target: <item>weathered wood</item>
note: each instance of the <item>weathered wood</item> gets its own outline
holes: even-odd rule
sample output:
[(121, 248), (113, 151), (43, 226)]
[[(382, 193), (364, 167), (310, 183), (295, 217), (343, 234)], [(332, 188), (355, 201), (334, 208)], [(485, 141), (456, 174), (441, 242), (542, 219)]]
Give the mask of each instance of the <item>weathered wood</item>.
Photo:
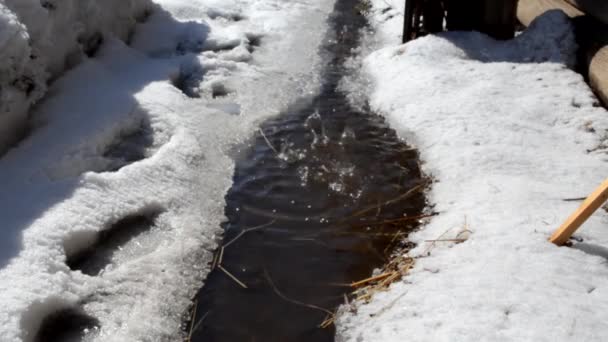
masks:
[(561, 226), (550, 238), (551, 242), (559, 246), (565, 244), (576, 230), (604, 203), (608, 200), (608, 179), (606, 179)]
[(562, 0), (519, 0), (519, 4), (517, 10), (517, 15), (519, 20), (523, 25), (528, 26), (538, 16), (552, 9), (562, 9), (569, 17), (576, 17), (584, 15), (584, 13), (571, 5)]
[(591, 59), (589, 67), (589, 80), (592, 87), (603, 102), (604, 104), (608, 106), (608, 47), (605, 46), (595, 53)]
[(589, 15), (590, 15), (598, 19), (604, 23), (608, 24), (608, 1), (604, 0), (565, 0), (565, 1)]
[[(517, 15), (521, 23), (527, 26), (538, 16), (552, 9), (561, 9), (574, 20), (576, 26), (577, 36), (577, 41), (580, 47), (583, 65), (587, 76), (592, 87), (606, 106), (608, 106), (608, 26), (597, 20), (587, 15), (579, 9), (564, 0), (519, 0), (518, 12)], [(582, 0), (576, 0), (577, 2), (582, 4)]]

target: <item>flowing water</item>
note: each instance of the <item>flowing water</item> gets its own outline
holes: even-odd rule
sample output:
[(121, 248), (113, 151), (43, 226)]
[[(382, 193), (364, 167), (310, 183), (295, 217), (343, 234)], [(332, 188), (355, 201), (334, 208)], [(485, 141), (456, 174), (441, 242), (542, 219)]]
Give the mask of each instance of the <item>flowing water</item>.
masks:
[(416, 220), (406, 221), (400, 219), (420, 215), (425, 203), (421, 192), (402, 196), (422, 182), (416, 151), (408, 147), (380, 117), (366, 110), (354, 109), (338, 86), (346, 71), (344, 63), (359, 42), (359, 32), (366, 24), (364, 17), (357, 12), (358, 0), (338, 0), (330, 22), (329, 38), (321, 53), (328, 58), (320, 94), (312, 99), (304, 99), (277, 117), (264, 123), (252, 143), (237, 160), (233, 186), (227, 195), (224, 247), (218, 250), (217, 265), (209, 275), (196, 299), (196, 312), (188, 327), (192, 332), (191, 341), (334, 341), (334, 327), (318, 327), (344, 300), (351, 290), (347, 284), (369, 277), (374, 269), (386, 263), (394, 247), (403, 242), (403, 238), (395, 239), (397, 233), (406, 233), (415, 228)]

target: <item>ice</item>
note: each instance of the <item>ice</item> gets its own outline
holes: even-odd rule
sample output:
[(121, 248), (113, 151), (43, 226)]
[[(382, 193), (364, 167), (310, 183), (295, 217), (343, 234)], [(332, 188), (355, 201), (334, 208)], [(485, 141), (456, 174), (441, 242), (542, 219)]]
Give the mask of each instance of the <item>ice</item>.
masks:
[[(371, 19), (376, 33), (368, 43), (377, 50), (363, 60), (363, 70), (373, 83), (370, 99), (371, 108), (386, 117), (401, 137), (419, 149), (425, 173), (435, 180), (428, 195), (432, 210), (439, 213), (409, 238), (418, 245), (410, 254), (419, 258), (409, 275), (391, 286), (389, 291), (377, 293), (369, 304), (359, 303), (356, 309), (343, 308), (337, 327), (339, 341), (603, 341), (608, 330), (604, 317), (608, 311), (606, 253), (597, 253), (608, 248), (607, 213), (601, 209), (576, 234), (585, 240), (571, 248), (559, 248), (546, 241), (550, 235), (580, 203), (564, 200), (588, 195), (606, 176), (605, 132), (608, 127), (608, 116), (580, 75), (570, 69), (576, 52), (571, 25), (562, 12), (547, 13), (514, 41), (498, 42), (478, 33), (454, 32), (429, 36), (399, 46), (403, 1), (373, 1)], [(464, 231), (471, 236), (463, 243), (428, 241), (461, 237)]]

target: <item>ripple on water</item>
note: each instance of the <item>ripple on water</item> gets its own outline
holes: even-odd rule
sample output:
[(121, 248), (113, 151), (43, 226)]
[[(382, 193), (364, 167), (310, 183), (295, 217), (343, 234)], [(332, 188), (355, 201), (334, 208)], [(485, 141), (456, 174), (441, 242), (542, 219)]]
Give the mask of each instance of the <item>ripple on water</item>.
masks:
[(345, 94), (338, 90), (338, 84), (344, 73), (343, 63), (358, 42), (358, 30), (365, 25), (365, 19), (353, 11), (357, 0), (338, 0), (330, 24), (334, 33), (350, 33), (329, 41), (323, 50), (330, 60), (325, 71), (322, 92), (307, 106), (297, 106), (264, 123), (252, 143), (236, 161), (234, 183), (227, 195), (224, 247), (220, 265), (209, 276), (197, 297), (196, 317), (191, 324), (193, 341), (334, 341), (334, 328), (320, 329), (319, 324), (328, 316), (324, 310), (332, 311), (343, 302), (350, 289), (346, 284), (369, 277), (372, 271), (387, 262), (396, 233), (415, 229), (415, 220), (401, 225), (382, 223), (388, 220), (421, 215), (425, 202), (423, 194), (417, 193), (403, 200), (395, 200), (422, 182), (417, 153), (398, 138), (381, 117), (351, 106)]

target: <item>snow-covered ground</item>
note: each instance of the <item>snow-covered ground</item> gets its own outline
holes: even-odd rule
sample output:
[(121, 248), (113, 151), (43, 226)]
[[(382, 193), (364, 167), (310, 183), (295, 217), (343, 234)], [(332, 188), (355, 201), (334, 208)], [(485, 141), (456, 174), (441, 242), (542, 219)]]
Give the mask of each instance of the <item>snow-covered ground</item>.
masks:
[[(607, 174), (608, 113), (600, 106), (581, 76), (568, 68), (575, 52), (572, 29), (562, 12), (547, 13), (514, 41), (498, 42), (478, 33), (450, 33), (422, 38), (399, 46), (403, 0), (373, 0), (372, 19), (379, 49), (363, 60), (363, 69), (373, 83), (370, 98), (372, 108), (386, 117), (400, 135), (419, 148), (425, 172), (436, 180), (428, 195), (433, 211), (440, 213), (410, 238), (419, 245), (410, 254), (419, 257), (412, 273), (385, 292), (377, 294), (369, 304), (346, 308), (338, 323), (338, 341), (605, 341), (608, 333), (608, 214), (602, 209), (576, 234), (585, 241), (570, 248), (559, 248), (546, 241), (550, 235), (581, 202), (564, 200), (584, 197), (600, 184)], [(465, 243), (427, 242), (436, 239), (448, 239), (470, 235)], [(471, 233), (457, 235), (467, 228)]]
[[(296, 98), (318, 90), (318, 48), (326, 29), (325, 20), (334, 2), (322, 0), (156, 0), (136, 27), (128, 28), (132, 21), (111, 20), (98, 25), (108, 28), (98, 51), (89, 58), (79, 50), (80, 63), (53, 82), (35, 100), (7, 99), (23, 106), (22, 113), (41, 98), (31, 114), (31, 134), (0, 158), (0, 216), (3, 222), (0, 243), (0, 341), (33, 341), (43, 321), (58, 311), (89, 317), (102, 328), (90, 331), (85, 340), (106, 341), (153, 341), (178, 340), (180, 324), (193, 296), (202, 283), (223, 216), (224, 196), (233, 174), (232, 149), (252, 134), (261, 119), (275, 115)], [(27, 73), (41, 73), (32, 79), (43, 88), (48, 77), (60, 75), (64, 70), (51, 55), (55, 52), (61, 61), (75, 46), (61, 43), (77, 37), (78, 18), (104, 21), (110, 8), (114, 16), (129, 15), (128, 6), (146, 2), (117, 0), (94, 6), (97, 1), (0, 1), (2, 62), (20, 61), (17, 66), (2, 64), (2, 68), (12, 68), (13, 75), (2, 69), (2, 96), (6, 96), (4, 83)], [(108, 252), (92, 262), (96, 271), (82, 272), (74, 258), (103, 240), (110, 229), (125, 229), (121, 245), (103, 245)], [(46, 62), (34, 66), (25, 58), (36, 49), (46, 56)], [(21, 20), (8, 9), (27, 5), (31, 11)], [(134, 217), (143, 217), (144, 229), (128, 221)], [(53, 39), (32, 39), (43, 34)], [(40, 42), (40, 46), (29, 46), (27, 42)], [(123, 34), (133, 29), (127, 40)]]
[(137, 21), (142, 19), (152, 9), (152, 2), (148, 0), (107, 0), (101, 3), (95, 0), (1, 0), (0, 8), (0, 155), (24, 133), (29, 109), (45, 95), (48, 81), (54, 79), (92, 54), (104, 39), (112, 37), (125, 41), (129, 40)]

